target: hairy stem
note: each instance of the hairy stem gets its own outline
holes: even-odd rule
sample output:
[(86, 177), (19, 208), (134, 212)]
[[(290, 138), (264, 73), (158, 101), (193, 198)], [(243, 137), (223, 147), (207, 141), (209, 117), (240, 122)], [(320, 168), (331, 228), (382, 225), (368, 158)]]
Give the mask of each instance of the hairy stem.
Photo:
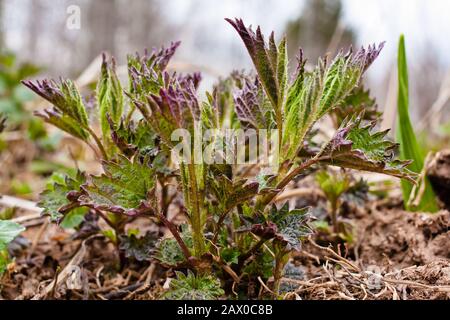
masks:
[(275, 265), (273, 273), (274, 281), (273, 290), (276, 296), (274, 297), (276, 298), (279, 296), (280, 286), (283, 275), (284, 268), (287, 263), (289, 259), (289, 252), (287, 251), (283, 248), (284, 249), (280, 249), (276, 250)]
[(193, 231), (193, 236), (194, 252), (196, 257), (200, 257), (204, 252), (204, 243), (202, 223), (202, 207), (197, 180), (195, 164), (189, 163), (187, 165), (189, 177), (188, 195), (189, 197), (189, 212), (191, 220)]
[(103, 144), (102, 144), (100, 139), (96, 134), (90, 127), (86, 127), (86, 129), (91, 135), (99, 149), (101, 153), (104, 160), (108, 160), (108, 156), (105, 149), (104, 148)]
[[(280, 190), (284, 189), (289, 183), (291, 181), (303, 171), (312, 166), (321, 160), (321, 158), (314, 157), (304, 162), (299, 166), (292, 170), (284, 176), (277, 185), (276, 188)], [(267, 195), (258, 197), (255, 208), (256, 208), (256, 211), (261, 211), (279, 194), (272, 193)]]

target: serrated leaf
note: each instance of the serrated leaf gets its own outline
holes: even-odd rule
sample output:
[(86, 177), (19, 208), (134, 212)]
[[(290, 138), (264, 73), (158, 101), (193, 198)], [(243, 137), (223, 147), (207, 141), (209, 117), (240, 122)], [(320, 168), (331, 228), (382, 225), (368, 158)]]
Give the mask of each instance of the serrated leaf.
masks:
[(317, 156), (320, 162), (329, 164), (341, 167), (373, 172), (381, 173), (405, 179), (415, 183), (416, 174), (406, 168), (411, 162), (398, 160), (395, 156), (395, 150), (399, 145), (385, 139), (389, 130), (378, 132), (372, 132), (377, 123), (373, 122), (365, 126), (362, 125), (362, 118), (358, 117), (344, 124), (340, 128)]
[(285, 245), (288, 250), (295, 250), (299, 251), (301, 248), (301, 240), (313, 233), (312, 229), (308, 223), (309, 223), (312, 218), (309, 208), (289, 210), (289, 204), (287, 203), (279, 210), (274, 206), (271, 211), (270, 218), (277, 227), (277, 231), (275, 239)]
[(128, 56), (128, 70), (130, 81), (130, 93), (133, 98), (139, 100), (145, 100), (144, 97), (150, 93), (157, 94), (161, 88), (165, 86), (166, 82), (164, 78), (163, 73), (181, 42), (172, 42), (168, 48), (163, 47), (158, 50), (154, 49), (150, 52), (146, 51), (142, 57), (138, 54)]
[(303, 146), (303, 142), (307, 133), (317, 121), (333, 109), (338, 107), (347, 96), (359, 85), (362, 75), (379, 54), (383, 47), (383, 43), (378, 48), (374, 46), (369, 46), (367, 50), (363, 48), (356, 53), (349, 52), (347, 55), (340, 53), (329, 65), (326, 60), (320, 59), (318, 65), (313, 72), (309, 73), (305, 72), (304, 67), (305, 63), (301, 55), (299, 65), (300, 65), (296, 80), (294, 82), (288, 90), (285, 112), (285, 125), (282, 134), (281, 163), (287, 160), (293, 160)]
[(55, 222), (59, 221), (64, 216), (61, 210), (65, 207), (70, 205), (71, 201), (67, 197), (71, 191), (80, 192), (80, 187), (85, 181), (84, 175), (79, 171), (76, 176), (77, 177), (64, 176), (64, 180), (48, 185), (46, 190), (40, 194), (40, 201), (38, 202), (38, 206), (43, 209), (43, 215), (46, 215), (50, 216), (51, 220)]
[(238, 181), (233, 181), (224, 175), (220, 175), (215, 177), (208, 180), (212, 192), (220, 203), (220, 208), (222, 212), (227, 212), (238, 205), (243, 203), (249, 200), (258, 194), (259, 182), (248, 182), (248, 184), (246, 179), (242, 179)]
[(316, 179), (321, 189), (325, 194), (328, 200), (332, 202), (336, 201), (343, 193), (347, 192), (350, 186), (350, 181), (349, 177), (345, 174), (330, 173), (326, 171), (322, 171), (316, 174)]
[(144, 150), (155, 149), (156, 145), (155, 141), (156, 137), (155, 133), (151, 129), (150, 127), (143, 119), (136, 123), (133, 119), (126, 124), (123, 120), (118, 124), (114, 123), (108, 116), (111, 132), (111, 136), (114, 143), (125, 156), (131, 157), (137, 153), (135, 152), (144, 153), (148, 153)]
[(168, 87), (159, 89), (159, 95), (153, 94), (146, 96), (146, 101), (144, 102), (134, 99), (133, 101), (136, 106), (141, 112), (153, 131), (159, 136), (166, 145), (173, 146), (174, 144), (171, 138), (172, 133), (177, 129), (186, 129), (193, 134), (195, 122), (200, 120), (201, 116), (200, 106), (197, 97), (195, 83), (192, 78), (172, 78)]
[(287, 68), (286, 41), (284, 38), (277, 47), (275, 43), (273, 31), (270, 36), (268, 45), (265, 41), (259, 26), (257, 28), (255, 33), (250, 27), (246, 27), (241, 19), (232, 20), (227, 18), (226, 20), (233, 26), (240, 36), (246, 47), (256, 69), (262, 85), (273, 107), (274, 112), (276, 115), (278, 128), (282, 127), (282, 109), (287, 80)]
[(127, 258), (133, 258), (139, 261), (149, 260), (152, 254), (155, 249), (155, 245), (157, 240), (157, 234), (152, 232), (148, 232), (142, 237), (138, 238), (136, 235), (132, 234), (128, 236), (119, 236), (120, 242), (119, 248), (124, 251)]
[(223, 261), (230, 264), (237, 264), (240, 253), (239, 248), (225, 248), (221, 250), (220, 255)]
[(82, 127), (81, 127), (77, 121), (69, 116), (62, 114), (58, 109), (52, 108), (54, 109), (47, 109), (43, 111), (39, 111), (35, 112), (35, 115), (41, 118), (46, 122), (73, 136), (82, 140), (87, 141), (89, 137), (89, 133)]
[(170, 290), (164, 294), (164, 298), (170, 300), (215, 300), (224, 295), (224, 291), (221, 287), (220, 280), (210, 275), (202, 274), (204, 275), (196, 275), (189, 270), (186, 275), (181, 272), (176, 272), (177, 278), (172, 280), (170, 283)]
[[(157, 245), (157, 249), (154, 258), (164, 265), (171, 267), (176, 267), (186, 263), (186, 259), (181, 248), (177, 242), (174, 238), (167, 238), (161, 240)], [(193, 242), (192, 235), (186, 225), (182, 226), (182, 231), (180, 235), (183, 241), (189, 249), (193, 248)]]
[(52, 80), (45, 80), (41, 81), (23, 81), (22, 83), (41, 97), (53, 104), (54, 109), (49, 109), (42, 112), (35, 113), (46, 121), (56, 126), (62, 130), (83, 140), (87, 140), (89, 136), (87, 129), (89, 126), (87, 113), (81, 95), (74, 83), (70, 80), (62, 80), (59, 82)]
[(133, 162), (123, 156), (119, 156), (117, 162), (111, 161), (105, 161), (103, 165), (105, 173), (100, 176), (91, 176), (88, 183), (81, 187), (85, 194), (79, 198), (80, 205), (121, 214), (134, 215), (139, 214), (150, 209), (147, 202), (149, 194), (155, 186), (155, 173), (154, 169), (150, 167), (146, 157), (141, 164), (136, 158)]
[(18, 236), (21, 232), (25, 231), (25, 228), (19, 224), (16, 223), (8, 220), (0, 220), (0, 250), (1, 250), (5, 249), (8, 244), (14, 240), (14, 238)]
[(245, 80), (243, 89), (237, 92), (235, 96), (235, 104), (236, 114), (244, 127), (256, 129), (266, 129), (268, 130), (276, 128), (275, 117), (273, 110), (263, 91), (258, 78), (253, 81)]
[[(400, 144), (400, 158), (404, 160), (409, 159), (414, 160), (408, 167), (411, 171), (420, 174), (424, 166), (424, 156), (418, 143), (417, 138), (414, 132), (409, 115), (409, 97), (408, 70), (404, 36), (401, 36), (399, 41), (398, 54), (398, 79), (399, 83), (398, 104), (397, 139)], [(409, 210), (415, 210), (432, 212), (436, 212), (439, 208), (436, 201), (436, 197), (429, 181), (425, 177), (425, 190), (421, 200), (417, 208), (412, 208), (407, 205), (409, 201), (412, 189), (412, 185), (406, 181), (402, 181), (402, 189), (405, 206)]]
[(103, 136), (107, 143), (109, 142), (109, 137), (110, 127), (109, 120), (116, 124), (120, 121), (123, 111), (124, 102), (122, 86), (117, 76), (115, 62), (114, 58), (109, 64), (106, 59), (106, 55), (103, 55), (103, 60), (101, 70), (101, 75), (97, 87), (97, 101), (99, 109), (100, 120)]
[(243, 83), (247, 80), (248, 76), (242, 72), (233, 71), (230, 76), (223, 79), (221, 77), (219, 80), (213, 87), (212, 93), (206, 92), (207, 101), (203, 103), (202, 110), (202, 122), (206, 129), (225, 129), (238, 127), (239, 123), (237, 120), (235, 109), (235, 97), (234, 99), (235, 90), (239, 90), (243, 88)]
[(356, 114), (363, 114), (363, 120), (370, 121), (379, 119), (382, 113), (377, 110), (378, 106), (376, 103), (375, 99), (370, 96), (370, 91), (363, 88), (363, 86), (359, 86), (352, 91), (341, 103), (339, 107), (333, 110), (333, 114), (338, 128), (344, 121), (344, 120)]

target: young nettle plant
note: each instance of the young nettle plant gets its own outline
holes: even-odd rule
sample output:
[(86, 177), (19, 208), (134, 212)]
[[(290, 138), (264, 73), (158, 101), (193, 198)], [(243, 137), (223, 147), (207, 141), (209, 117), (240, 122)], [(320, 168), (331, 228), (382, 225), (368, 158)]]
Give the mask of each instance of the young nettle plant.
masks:
[[(114, 63), (104, 61), (97, 91), (95, 111), (99, 114), (99, 125), (92, 122), (81, 94), (72, 81), (24, 81), (25, 85), (53, 104), (54, 108), (37, 114), (48, 122), (84, 141), (96, 152), (104, 167), (104, 172), (100, 177), (81, 173), (58, 183), (44, 193), (40, 204), (57, 222), (78, 208), (88, 208), (90, 222), (93, 215), (107, 222), (115, 236), (110, 236), (125, 257), (137, 257), (141, 260), (153, 259), (170, 268), (191, 270), (173, 282), (170, 297), (199, 297), (216, 298), (226, 293), (248, 298), (257, 295), (260, 279), (269, 282), (277, 296), (285, 267), (293, 251), (300, 250), (302, 239), (312, 234), (309, 209), (290, 209), (287, 204), (277, 207), (273, 201), (293, 179), (308, 174), (319, 166), (330, 165), (387, 174), (414, 182), (415, 175), (406, 168), (409, 162), (394, 159), (395, 145), (385, 139), (386, 132), (374, 132), (374, 122), (366, 125), (363, 110), (358, 115), (341, 120), (333, 137), (318, 148), (310, 148), (308, 143), (315, 132), (312, 128), (320, 119), (337, 110), (346, 108), (345, 101), (350, 101), (362, 109), (357, 97), (362, 76), (381, 51), (382, 45), (345, 54), (341, 53), (331, 61), (326, 58), (320, 59), (314, 70), (308, 71), (300, 50), (297, 71), (291, 81), (288, 75), (285, 38), (276, 44), (273, 32), (266, 43), (259, 26), (255, 33), (239, 19), (227, 19), (242, 38), (256, 69), (256, 75), (234, 72), (227, 79), (221, 79), (204, 102), (199, 101), (197, 89), (201, 78), (199, 74), (182, 75), (168, 72), (166, 68), (179, 43), (174, 43), (168, 48), (128, 57), (129, 87), (124, 90), (115, 72)], [(277, 162), (271, 162), (272, 170), (270, 174), (257, 162), (246, 165), (236, 162), (239, 148), (245, 148), (247, 159), (253, 151), (250, 142), (262, 133), (277, 132), (269, 144), (279, 146)], [(174, 237), (156, 240), (156, 236), (127, 234), (125, 226), (138, 217), (147, 218), (169, 229)], [(180, 148), (180, 138), (183, 152), (191, 155), (215, 145), (214, 161), (176, 161), (169, 155)], [(173, 224), (169, 208), (177, 196), (172, 186), (178, 184), (181, 190), (186, 224), (180, 226)], [(220, 134), (225, 130), (250, 130), (244, 141)], [(196, 132), (214, 132), (206, 140), (196, 138)]]

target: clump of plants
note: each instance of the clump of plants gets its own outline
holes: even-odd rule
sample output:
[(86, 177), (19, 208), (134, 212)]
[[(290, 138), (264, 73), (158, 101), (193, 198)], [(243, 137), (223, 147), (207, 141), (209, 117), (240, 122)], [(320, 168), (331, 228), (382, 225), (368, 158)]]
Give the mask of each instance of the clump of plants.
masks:
[[(333, 166), (386, 174), (414, 182), (415, 174), (407, 169), (410, 162), (397, 160), (394, 153), (397, 146), (386, 139), (387, 132), (376, 132), (376, 119), (368, 119), (363, 107), (365, 91), (361, 89), (361, 78), (380, 53), (382, 45), (339, 53), (334, 59), (322, 58), (312, 70), (307, 70), (301, 49), (298, 58), (297, 69), (291, 78), (287, 68), (286, 39), (276, 42), (273, 32), (266, 41), (259, 27), (254, 31), (238, 19), (227, 19), (241, 37), (253, 62), (256, 73), (233, 72), (228, 78), (220, 80), (201, 102), (197, 91), (201, 78), (200, 74), (182, 74), (167, 72), (167, 66), (180, 43), (172, 43), (169, 47), (128, 57), (128, 84), (120, 83), (115, 70), (115, 62), (104, 59), (93, 108), (87, 108), (87, 103), (74, 83), (69, 80), (24, 81), (25, 85), (52, 104), (52, 108), (36, 113), (44, 120), (86, 143), (96, 154), (103, 167), (102, 175), (93, 175), (83, 172), (58, 180), (42, 194), (40, 205), (53, 221), (60, 222), (72, 215), (78, 216), (79, 223), (71, 226), (80, 230), (101, 218), (109, 228), (97, 229), (116, 245), (122, 268), (130, 259), (158, 261), (164, 267), (179, 271), (165, 298), (183, 298), (256, 297), (263, 281), (277, 299), (284, 270), (293, 252), (301, 249), (302, 240), (312, 234), (310, 208), (291, 209), (288, 204), (275, 205), (275, 198), (295, 179), (306, 176), (320, 167)], [(332, 113), (339, 125), (330, 140), (312, 144), (315, 123)], [(170, 231), (172, 237), (160, 238), (160, 233), (144, 233), (127, 227), (139, 217)], [(257, 149), (267, 145), (276, 151), (254, 157), (255, 149), (251, 141), (257, 141)], [(172, 210), (179, 203), (183, 223), (174, 222)], [(245, 132), (241, 139), (232, 134)], [(198, 139), (198, 132), (208, 133)], [(195, 159), (200, 149), (200, 162)]]

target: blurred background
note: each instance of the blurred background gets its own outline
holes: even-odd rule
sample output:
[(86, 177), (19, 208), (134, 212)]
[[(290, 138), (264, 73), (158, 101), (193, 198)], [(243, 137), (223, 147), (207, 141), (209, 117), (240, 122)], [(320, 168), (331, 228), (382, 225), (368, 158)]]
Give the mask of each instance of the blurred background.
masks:
[[(251, 61), (241, 40), (233, 28), (224, 21), (224, 17), (242, 17), (246, 24), (260, 25), (267, 36), (274, 29), (277, 38), (287, 34), (291, 72), (295, 67), (295, 57), (301, 45), (312, 66), (324, 54), (335, 55), (341, 48), (356, 47), (387, 41), (384, 50), (365, 78), (372, 95), (377, 98), (379, 109), (384, 110), (382, 128), (395, 128), (397, 103), (397, 78), (396, 63), (398, 38), (401, 33), (406, 34), (410, 79), (410, 111), (415, 129), (424, 152), (443, 149), (450, 145), (450, 40), (450, 0), (246, 0), (0, 0), (0, 113), (8, 117), (8, 127), (0, 138), (0, 193), (13, 194), (32, 199), (42, 188), (43, 180), (36, 177), (47, 177), (57, 170), (73, 168), (73, 159), (83, 159), (84, 148), (76, 141), (44, 125), (42, 121), (32, 115), (32, 110), (41, 110), (47, 105), (36, 99), (19, 81), (25, 78), (62, 77), (76, 79), (81, 88), (92, 83), (101, 64), (100, 54), (105, 51), (115, 56), (121, 66), (126, 62), (126, 55), (179, 40), (182, 44), (169, 67), (181, 72), (201, 71), (204, 79), (200, 92), (210, 89), (219, 76), (225, 76), (234, 69), (251, 68)], [(126, 68), (121, 68), (122, 72), (126, 77)]]
[(443, 88), (450, 69), (450, 2), (446, 0), (282, 0), (233, 0), (221, 1), (199, 0), (31, 0), (0, 0), (0, 43), (2, 48), (14, 52), (19, 61), (31, 61), (42, 69), (41, 74), (53, 77), (77, 77), (103, 51), (108, 51), (123, 63), (127, 54), (168, 43), (172, 40), (182, 40), (182, 45), (175, 57), (175, 63), (178, 70), (187, 71), (202, 70), (205, 80), (202, 89), (207, 89), (217, 77), (225, 75), (234, 69), (250, 68), (250, 60), (237, 34), (222, 18), (227, 17), (242, 17), (247, 24), (260, 25), (265, 33), (275, 30), (278, 37), (284, 34), (288, 35), (289, 53), (293, 65), (299, 45), (303, 47), (308, 58), (312, 62), (325, 53), (334, 54), (342, 47), (367, 45), (376, 42), (386, 41), (386, 47), (376, 64), (371, 68), (366, 80), (381, 109), (394, 110), (396, 102), (396, 84), (395, 65), (397, 41), (401, 32), (406, 35), (409, 58), (413, 120), (422, 121), (435, 102), (440, 99), (439, 109), (444, 109), (442, 102), (448, 95), (448, 89)]

